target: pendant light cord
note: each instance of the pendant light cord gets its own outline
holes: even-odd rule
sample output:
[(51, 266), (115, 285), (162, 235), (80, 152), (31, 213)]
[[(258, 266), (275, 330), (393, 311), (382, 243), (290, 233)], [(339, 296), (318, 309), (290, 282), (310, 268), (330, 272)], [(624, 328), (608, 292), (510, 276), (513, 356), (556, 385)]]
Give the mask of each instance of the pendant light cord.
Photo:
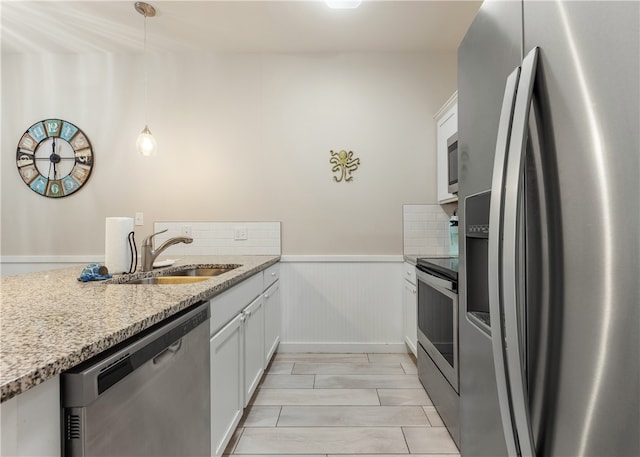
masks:
[(144, 26), (143, 49), (143, 60), (145, 71), (144, 75), (145, 95), (144, 105), (145, 113), (145, 125), (148, 125), (148, 67), (147, 44), (147, 14), (144, 14)]

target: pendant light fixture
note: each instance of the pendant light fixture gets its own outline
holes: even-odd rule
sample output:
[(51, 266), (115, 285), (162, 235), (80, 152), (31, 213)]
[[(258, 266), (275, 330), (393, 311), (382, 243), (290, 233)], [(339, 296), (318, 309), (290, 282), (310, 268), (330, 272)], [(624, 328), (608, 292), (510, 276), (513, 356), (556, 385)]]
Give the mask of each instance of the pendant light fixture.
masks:
[(353, 9), (358, 7), (362, 2), (362, 0), (325, 0), (325, 2), (329, 8), (336, 9)]
[(157, 14), (155, 8), (149, 4), (144, 2), (135, 2), (135, 10), (144, 16), (144, 48), (145, 84), (145, 97), (144, 101), (145, 117), (147, 121), (144, 128), (138, 137), (136, 143), (136, 149), (138, 153), (144, 156), (152, 156), (157, 154), (157, 143), (155, 139), (152, 135), (148, 125), (148, 69), (146, 45), (147, 39), (147, 17), (153, 17)]

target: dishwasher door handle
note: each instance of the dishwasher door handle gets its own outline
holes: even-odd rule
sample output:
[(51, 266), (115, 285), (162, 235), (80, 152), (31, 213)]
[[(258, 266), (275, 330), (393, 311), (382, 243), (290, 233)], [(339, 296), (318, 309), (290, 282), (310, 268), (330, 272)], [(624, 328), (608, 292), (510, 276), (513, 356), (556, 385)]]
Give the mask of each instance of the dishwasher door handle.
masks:
[(178, 353), (182, 347), (183, 338), (181, 338), (166, 348), (156, 356), (152, 360), (154, 365), (158, 365), (163, 363), (164, 361)]

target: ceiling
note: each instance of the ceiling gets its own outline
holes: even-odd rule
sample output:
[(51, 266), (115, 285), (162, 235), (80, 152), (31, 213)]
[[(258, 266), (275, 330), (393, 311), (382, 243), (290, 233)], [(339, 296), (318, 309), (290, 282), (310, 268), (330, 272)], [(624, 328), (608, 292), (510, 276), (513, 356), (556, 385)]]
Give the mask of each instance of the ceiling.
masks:
[[(482, 1), (436, 0), (364, 0), (358, 9), (329, 9), (322, 0), (252, 1), (220, 1), (150, 0), (157, 11), (156, 17), (147, 19), (147, 49), (151, 52), (274, 52), (283, 53), (316, 52), (393, 52), (416, 51), (453, 51), (457, 48)], [(134, 2), (114, 0), (104, 1), (24, 1), (0, 0), (2, 53), (74, 53), (111, 52), (116, 53), (143, 52), (144, 17), (134, 10)]]

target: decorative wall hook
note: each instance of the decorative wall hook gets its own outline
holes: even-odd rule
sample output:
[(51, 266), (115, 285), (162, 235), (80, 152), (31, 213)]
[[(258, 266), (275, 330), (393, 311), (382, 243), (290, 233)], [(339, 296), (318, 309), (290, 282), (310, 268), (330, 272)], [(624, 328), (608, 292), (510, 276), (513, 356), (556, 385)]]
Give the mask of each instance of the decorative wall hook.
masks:
[(332, 150), (330, 150), (331, 157), (329, 161), (333, 166), (331, 171), (335, 173), (340, 173), (340, 177), (333, 176), (333, 179), (337, 182), (346, 181), (344, 182), (352, 181), (353, 177), (351, 176), (352, 172), (356, 170), (360, 164), (360, 158), (353, 158), (353, 152), (342, 150), (336, 153)]

